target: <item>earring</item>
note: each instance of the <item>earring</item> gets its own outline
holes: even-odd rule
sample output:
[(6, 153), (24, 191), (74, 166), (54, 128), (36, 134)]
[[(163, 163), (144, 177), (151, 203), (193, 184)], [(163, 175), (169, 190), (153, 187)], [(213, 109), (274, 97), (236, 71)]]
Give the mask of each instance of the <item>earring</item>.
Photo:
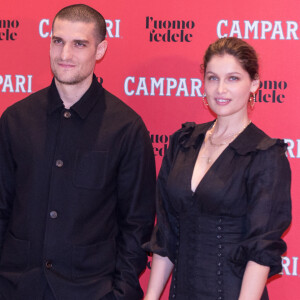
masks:
[(249, 104), (251, 108), (252, 109), (253, 109), (256, 101), (256, 94), (254, 93), (250, 93)]
[(209, 107), (208, 106), (207, 98), (205, 102), (206, 94), (204, 93), (202, 97), (203, 103), (205, 107)]

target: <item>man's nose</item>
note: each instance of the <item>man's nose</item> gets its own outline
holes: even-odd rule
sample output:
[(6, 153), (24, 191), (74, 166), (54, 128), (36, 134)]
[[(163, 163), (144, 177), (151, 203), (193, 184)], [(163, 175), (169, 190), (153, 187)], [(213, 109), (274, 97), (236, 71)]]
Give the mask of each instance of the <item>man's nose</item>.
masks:
[(70, 45), (66, 43), (63, 47), (62, 50), (61, 55), (61, 59), (66, 60), (71, 59), (72, 57), (72, 52), (71, 45)]

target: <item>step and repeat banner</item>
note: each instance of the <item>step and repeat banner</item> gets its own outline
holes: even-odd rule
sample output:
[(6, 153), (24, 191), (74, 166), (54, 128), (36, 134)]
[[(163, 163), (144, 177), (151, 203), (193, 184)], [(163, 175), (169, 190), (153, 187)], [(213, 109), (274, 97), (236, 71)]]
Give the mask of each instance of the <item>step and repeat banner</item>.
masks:
[[(271, 300), (300, 300), (300, 243), (299, 239), (300, 227), (300, 129), (299, 119), (300, 99), (299, 71), (300, 67), (300, 20), (299, 16), (300, 4), (299, 0), (255, 0), (244, 2), (237, 0), (220, 1), (216, 0), (203, 1), (195, 0), (153, 0), (149, 1), (137, 0), (86, 0), (85, 3), (100, 11), (106, 19), (109, 48), (104, 59), (97, 64), (95, 72), (99, 80), (103, 80), (104, 87), (127, 103), (142, 116), (149, 130), (155, 153), (158, 171), (169, 141), (170, 135), (186, 121), (205, 122), (214, 118), (202, 104), (203, 82), (200, 66), (204, 52), (208, 45), (219, 37), (234, 36), (241, 38), (252, 44), (259, 54), (261, 84), (256, 103), (251, 115), (251, 120), (271, 136), (285, 139), (289, 146), (287, 153), (292, 169), (292, 178), (293, 222), (284, 236), (289, 248), (282, 258), (283, 272), (269, 281), (268, 286)], [(0, 114), (11, 104), (50, 84), (52, 77), (49, 64), (49, 49), (52, 20), (57, 11), (63, 7), (77, 2), (64, 0), (24, 1), (11, 0), (0, 2)], [(142, 287), (146, 289), (151, 261), (141, 279)], [(168, 286), (162, 298), (168, 299)]]

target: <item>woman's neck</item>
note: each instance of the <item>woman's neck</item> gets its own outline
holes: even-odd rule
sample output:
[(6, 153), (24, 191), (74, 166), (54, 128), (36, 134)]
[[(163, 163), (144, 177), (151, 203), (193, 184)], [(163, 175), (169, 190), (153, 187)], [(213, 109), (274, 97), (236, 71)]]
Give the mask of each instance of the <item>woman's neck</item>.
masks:
[(216, 122), (214, 126), (213, 132), (214, 138), (223, 137), (230, 135), (237, 134), (247, 127), (247, 125), (251, 122), (247, 115), (237, 118), (238, 117), (234, 118), (232, 116), (225, 118), (227, 117), (217, 117)]

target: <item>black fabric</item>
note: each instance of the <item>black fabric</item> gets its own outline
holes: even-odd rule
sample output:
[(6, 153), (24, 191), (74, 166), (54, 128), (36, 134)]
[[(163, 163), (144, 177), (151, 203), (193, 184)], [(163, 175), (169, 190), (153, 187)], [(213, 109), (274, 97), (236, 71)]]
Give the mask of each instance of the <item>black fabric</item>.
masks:
[(143, 298), (138, 277), (146, 266), (147, 256), (140, 245), (150, 238), (153, 227), (155, 211), (155, 167), (153, 151), (148, 132), (141, 118), (125, 104), (103, 88), (94, 76), (91, 86), (81, 99), (68, 110), (64, 108), (54, 82), (48, 87), (11, 106), (3, 113), (0, 124), (0, 290), (2, 294), (11, 293), (14, 300), (20, 295), (25, 299), (42, 299), (40, 277), (45, 276), (57, 299), (72, 300), (81, 299), (98, 300), (111, 291), (116, 299), (131, 300)]
[[(170, 258), (174, 266), (170, 295), (170, 299), (238, 300), (242, 279), (247, 262), (251, 260), (265, 266), (270, 266), (270, 276), (281, 271), (281, 255), (286, 249), (286, 245), (280, 237), (290, 224), (291, 214), (290, 183), (291, 179), (289, 163), (285, 155), (286, 146), (282, 140), (272, 139), (251, 123), (221, 154), (202, 179), (194, 193), (191, 190), (191, 181), (193, 170), (205, 133), (214, 124), (212, 122), (204, 124), (187, 123), (173, 135), (159, 174), (157, 188), (157, 223), (150, 242), (144, 245), (144, 249)], [(268, 299), (267, 291), (265, 290), (261, 299)]]
[(44, 293), (43, 300), (57, 300), (54, 296), (49, 285), (47, 283)]

